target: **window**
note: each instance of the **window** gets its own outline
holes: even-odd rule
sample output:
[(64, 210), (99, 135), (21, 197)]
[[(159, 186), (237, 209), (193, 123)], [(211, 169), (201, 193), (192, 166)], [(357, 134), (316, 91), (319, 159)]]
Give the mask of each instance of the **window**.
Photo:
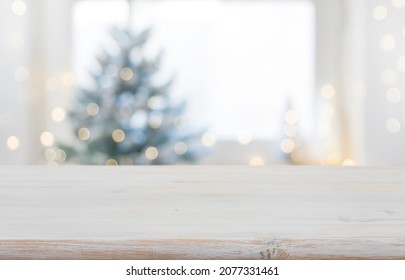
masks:
[[(243, 135), (254, 142), (267, 141), (269, 146), (282, 137), (285, 112), (289, 107), (297, 112), (300, 118), (300, 134), (302, 138), (309, 137), (313, 131), (315, 65), (315, 11), (312, 2), (308, 1), (178, 1), (146, 1), (133, 10), (134, 27), (140, 29), (152, 26), (153, 36), (150, 43), (151, 52), (164, 49), (164, 70), (167, 75), (176, 75), (173, 94), (186, 96), (189, 106), (188, 113), (189, 121), (197, 125), (207, 125), (216, 136), (218, 142), (234, 142)], [(80, 1), (75, 6), (73, 12), (73, 36), (75, 72), (80, 83), (85, 83), (88, 68), (106, 36), (105, 31), (109, 26), (126, 24), (128, 17), (127, 7), (124, 2), (112, 1)]]

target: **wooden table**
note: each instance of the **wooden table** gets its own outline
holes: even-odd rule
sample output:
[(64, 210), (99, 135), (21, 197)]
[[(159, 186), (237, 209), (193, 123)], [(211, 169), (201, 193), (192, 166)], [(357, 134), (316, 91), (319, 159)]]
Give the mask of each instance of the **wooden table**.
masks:
[(82, 167), (3, 167), (0, 171), (0, 259), (405, 259), (405, 168), (273, 167), (202, 167)]

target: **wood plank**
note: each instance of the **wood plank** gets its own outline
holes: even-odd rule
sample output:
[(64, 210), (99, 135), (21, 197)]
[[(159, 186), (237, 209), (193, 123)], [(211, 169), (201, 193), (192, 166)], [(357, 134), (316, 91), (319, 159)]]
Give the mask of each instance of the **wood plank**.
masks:
[(2, 166), (0, 172), (0, 259), (353, 259), (405, 259), (405, 167), (304, 167), (182, 166), (160, 167), (104, 167), (66, 166), (62, 167), (16, 166)]

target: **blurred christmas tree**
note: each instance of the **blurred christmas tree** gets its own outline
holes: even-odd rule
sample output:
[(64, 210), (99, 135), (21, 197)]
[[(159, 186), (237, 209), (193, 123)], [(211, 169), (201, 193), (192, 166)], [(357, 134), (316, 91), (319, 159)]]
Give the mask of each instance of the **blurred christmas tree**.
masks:
[(131, 31), (130, 28), (112, 28), (110, 34), (114, 46), (102, 50), (96, 60), (96, 70), (90, 71), (91, 87), (78, 89), (75, 102), (70, 112), (70, 119), (74, 130), (75, 138), (73, 145), (58, 145), (66, 153), (68, 161), (84, 164), (172, 164), (185, 161), (192, 161), (197, 159), (201, 153), (199, 138), (200, 133), (190, 132), (185, 125), (184, 119), (185, 101), (179, 101), (172, 96), (171, 86), (172, 80), (161, 82), (158, 75), (161, 71), (161, 53), (150, 59), (145, 54), (145, 46), (150, 36), (149, 30), (138, 32)]

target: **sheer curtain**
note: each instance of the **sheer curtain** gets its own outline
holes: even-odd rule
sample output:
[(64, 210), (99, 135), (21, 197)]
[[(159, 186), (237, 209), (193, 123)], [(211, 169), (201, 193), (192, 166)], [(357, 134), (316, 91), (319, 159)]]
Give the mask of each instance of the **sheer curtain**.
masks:
[(402, 125), (405, 121), (404, 101), (402, 97), (405, 87), (405, 24), (403, 20), (405, 16), (405, 1), (400, 0), (342, 1), (340, 3), (342, 12), (340, 30), (337, 34), (340, 42), (338, 56), (342, 57), (338, 71), (338, 87), (335, 101), (338, 114), (338, 120), (335, 131), (339, 131), (343, 156), (348, 159), (347, 163), (354, 163), (364, 165), (405, 165), (404, 131)]

